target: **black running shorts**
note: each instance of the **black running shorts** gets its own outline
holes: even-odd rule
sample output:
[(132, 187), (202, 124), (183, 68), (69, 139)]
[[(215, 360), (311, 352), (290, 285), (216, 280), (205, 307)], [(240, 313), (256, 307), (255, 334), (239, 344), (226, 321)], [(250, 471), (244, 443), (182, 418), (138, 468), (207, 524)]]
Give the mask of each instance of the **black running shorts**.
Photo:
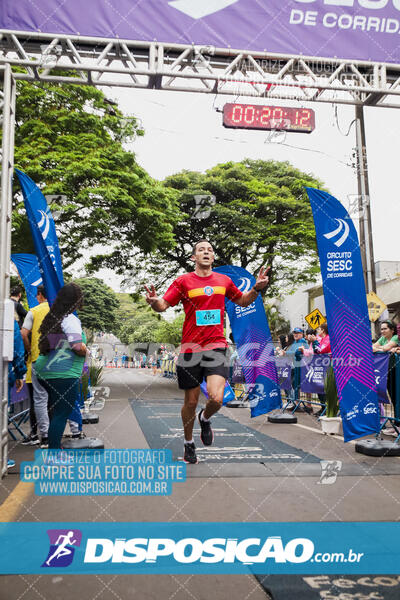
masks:
[(184, 390), (198, 387), (207, 376), (212, 375), (220, 375), (228, 380), (229, 370), (229, 360), (227, 354), (227, 348), (219, 348), (203, 352), (189, 353), (183, 353), (179, 355), (177, 365), (177, 376), (179, 388)]

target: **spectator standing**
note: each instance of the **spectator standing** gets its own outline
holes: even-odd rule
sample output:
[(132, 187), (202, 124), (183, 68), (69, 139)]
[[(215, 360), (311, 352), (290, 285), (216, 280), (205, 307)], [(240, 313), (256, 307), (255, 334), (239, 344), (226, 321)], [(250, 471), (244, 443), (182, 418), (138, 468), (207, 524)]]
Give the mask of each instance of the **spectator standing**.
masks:
[(280, 341), (281, 347), (277, 347), (276, 349), (276, 353), (280, 356), (284, 356), (289, 347), (294, 343), (294, 338), (293, 333), (289, 333), (288, 335), (284, 336), (280, 336)]
[[(39, 304), (34, 307), (26, 314), (21, 331), (23, 342), (28, 355), (26, 381), (30, 389), (31, 409), (30, 413), (34, 413), (30, 420), (31, 431), (27, 439), (21, 443), (25, 445), (36, 445), (40, 443), (42, 448), (46, 448), (48, 443), (48, 430), (49, 426), (48, 407), (48, 394), (46, 390), (39, 382), (32, 367), (35, 363), (39, 356), (39, 330), (43, 320), (49, 311), (49, 307), (44, 286), (41, 285), (37, 287), (37, 292), (36, 297)], [(37, 428), (39, 429), (40, 441), (37, 433)]]
[(21, 288), (17, 286), (12, 289), (10, 293), (10, 298), (14, 303), (14, 309), (17, 315), (17, 320), (20, 330), (24, 320), (26, 316), (28, 311), (24, 308), (21, 302), (22, 292)]
[[(398, 346), (399, 340), (397, 333), (397, 328), (395, 324), (389, 320), (381, 321), (380, 332), (381, 330), (381, 337), (371, 346), (374, 352), (395, 352)], [(395, 414), (396, 414), (396, 394), (395, 390), (396, 386), (395, 381), (395, 370), (393, 367), (393, 362), (389, 361), (389, 366), (387, 386), (390, 398), (392, 402)], [(391, 427), (381, 430), (385, 435), (389, 435), (397, 437), (397, 433), (395, 429)], [(381, 416), (384, 412), (381, 407)]]
[(295, 408), (293, 403), (296, 398), (296, 394), (299, 388), (298, 383), (296, 380), (299, 374), (301, 355), (301, 348), (307, 348), (308, 345), (303, 335), (303, 330), (299, 327), (295, 327), (290, 335), (288, 335), (288, 347), (279, 353), (281, 356), (285, 355), (293, 358), (292, 381), (292, 387), (289, 393), (289, 397), (290, 405), (286, 408)]
[(396, 325), (387, 320), (382, 322), (380, 328), (381, 336), (372, 346), (373, 352), (386, 352), (396, 348), (398, 345), (399, 339), (397, 333)]
[[(315, 329), (309, 328), (306, 332), (305, 338), (308, 344), (308, 348), (301, 346), (300, 350), (303, 354), (303, 356), (308, 357), (313, 355), (318, 347), (319, 344), (317, 338), (317, 333)], [(308, 393), (305, 394), (307, 400), (306, 407), (306, 411), (311, 415), (313, 411), (311, 402), (312, 395)], [(320, 415), (322, 413), (322, 409), (319, 412)]]
[(46, 388), (49, 395), (49, 412), (50, 422), (48, 434), (48, 448), (56, 449), (61, 447), (61, 440), (68, 417), (74, 408), (75, 402), (79, 394), (79, 382), (83, 368), (87, 351), (86, 344), (86, 337), (78, 317), (73, 312), (83, 306), (83, 295), (80, 287), (74, 283), (69, 283), (60, 289), (53, 304), (41, 325), (39, 345), (40, 355), (35, 364), (35, 372), (41, 384)]
[[(23, 378), (26, 371), (26, 367), (24, 357), (25, 351), (18, 322), (18, 316), (16, 312), (16, 317), (14, 321), (13, 354), (13, 360), (8, 363), (8, 401), (10, 402), (12, 388), (15, 383), (17, 393), (21, 392), (23, 385)], [(11, 468), (15, 466), (15, 461), (12, 459), (8, 459), (7, 468)]]
[[(330, 340), (327, 323), (323, 323), (317, 328), (318, 338), (318, 345), (315, 350), (316, 353), (321, 354), (330, 354), (331, 352)], [(326, 397), (325, 393), (323, 394), (318, 394), (318, 397), (322, 405), (326, 404)], [(324, 410), (324, 406), (316, 413), (316, 416), (320, 416)]]
[(318, 338), (317, 338), (319, 343), (315, 350), (316, 353), (323, 354), (327, 354), (331, 353), (330, 338), (329, 339), (328, 327), (327, 323), (323, 323), (317, 328)]

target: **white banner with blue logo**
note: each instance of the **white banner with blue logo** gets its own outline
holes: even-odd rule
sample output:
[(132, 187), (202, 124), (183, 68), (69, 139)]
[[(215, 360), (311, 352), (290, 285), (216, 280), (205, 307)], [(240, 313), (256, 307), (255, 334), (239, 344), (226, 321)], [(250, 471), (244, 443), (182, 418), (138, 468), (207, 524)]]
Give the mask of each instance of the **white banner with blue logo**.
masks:
[[(20, 522), (0, 523), (0, 537), (4, 550), (0, 555), (0, 574), (38, 574), (46, 576), (80, 574), (144, 574), (148, 576), (156, 574), (282, 574), (286, 575), (327, 574), (395, 574), (399, 573), (400, 551), (395, 541), (400, 533), (400, 523), (396, 522), (305, 522), (248, 522), (244, 523), (232, 522), (52, 522)], [(368, 595), (342, 594), (328, 598), (365, 599), (384, 598), (368, 592)], [(160, 594), (160, 600), (167, 596)]]
[[(255, 417), (281, 407), (282, 403), (276, 367), (274, 359), (274, 347), (263, 303), (259, 294), (255, 301), (246, 307), (241, 307), (226, 298), (225, 303), (240, 361), (242, 365), (246, 383), (249, 387), (249, 399), (251, 410), (251, 416)], [(214, 271), (227, 275), (242, 292), (248, 292), (255, 283), (255, 278), (246, 270), (240, 267), (227, 265), (214, 269)]]
[(11, 259), (17, 269), (25, 289), (29, 307), (32, 308), (38, 304), (36, 296), (38, 286), (43, 284), (43, 280), (39, 268), (38, 260), (36, 255), (23, 253), (11, 254)]
[(366, 294), (358, 237), (353, 223), (346, 210), (337, 199), (325, 192), (311, 188), (306, 188), (311, 204), (314, 219), (332, 354), (333, 364), (337, 387), (345, 441), (359, 438), (379, 431), (379, 420), (378, 399), (374, 373), (374, 366), (370, 324), (367, 307)]
[(330, 356), (326, 354), (318, 355), (319, 354), (308, 357), (303, 357), (301, 362), (300, 389), (305, 393), (309, 393), (324, 394), (324, 384), (327, 371), (331, 363)]
[(45, 198), (40, 190), (37, 186), (26, 174), (15, 168), (21, 187), (26, 211), (38, 261), (40, 271), (46, 291), (50, 306), (55, 298), (59, 290), (64, 284), (61, 257), (53, 218), (49, 209)]

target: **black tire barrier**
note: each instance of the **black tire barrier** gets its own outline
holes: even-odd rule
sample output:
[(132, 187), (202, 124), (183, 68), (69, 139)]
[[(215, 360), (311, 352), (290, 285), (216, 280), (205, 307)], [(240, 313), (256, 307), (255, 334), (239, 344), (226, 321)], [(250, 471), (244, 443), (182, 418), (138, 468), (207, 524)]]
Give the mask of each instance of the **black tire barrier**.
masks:
[(95, 424), (99, 422), (99, 415), (94, 413), (86, 412), (82, 412), (82, 423), (85, 424)]
[(104, 449), (104, 442), (97, 438), (92, 438), (88, 437), (88, 438), (77, 439), (71, 438), (63, 441), (62, 443), (63, 449)]
[(379, 456), (377, 457), (387, 456), (391, 457), (396, 456), (400, 456), (400, 445), (394, 441), (384, 440), (368, 439), (364, 439), (366, 440), (361, 440), (355, 444), (355, 448), (356, 452), (370, 456)]
[(297, 417), (292, 414), (288, 413), (280, 413), (268, 416), (268, 421), (272, 423), (286, 423), (293, 424), (297, 423)]

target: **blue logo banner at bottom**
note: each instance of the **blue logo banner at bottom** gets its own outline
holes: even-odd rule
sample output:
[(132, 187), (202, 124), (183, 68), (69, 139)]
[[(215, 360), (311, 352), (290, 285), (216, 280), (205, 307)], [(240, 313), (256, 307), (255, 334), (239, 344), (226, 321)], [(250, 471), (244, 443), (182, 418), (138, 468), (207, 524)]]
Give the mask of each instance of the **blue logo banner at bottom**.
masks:
[(88, 523), (0, 523), (1, 543), (8, 550), (0, 554), (0, 574), (40, 574), (44, 573), (85, 574), (161, 573), (212, 574), (234, 573), (279, 574), (400, 574), (400, 548), (394, 541), (400, 536), (400, 522), (348, 523)]

